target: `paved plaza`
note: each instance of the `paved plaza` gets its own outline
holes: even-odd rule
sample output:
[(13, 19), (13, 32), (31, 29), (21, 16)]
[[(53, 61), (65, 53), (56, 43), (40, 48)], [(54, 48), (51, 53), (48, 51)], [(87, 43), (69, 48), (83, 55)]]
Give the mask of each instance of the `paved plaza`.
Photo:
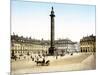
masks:
[(12, 69), (11, 74), (14, 75), (20, 75), (20, 74), (22, 75), (26, 73), (32, 73), (47, 72), (62, 71), (74, 71), (83, 70), (87, 70), (96, 69), (96, 64), (95, 66), (96, 62), (96, 58), (95, 53), (74, 53), (73, 55), (67, 54), (66, 55), (61, 57), (62, 56), (58, 56), (58, 58), (57, 60), (55, 56), (49, 56), (45, 58), (49, 60), (50, 60), (50, 65), (48, 66), (37, 66), (36, 63), (29, 58), (25, 59), (17, 60), (16, 61), (12, 60), (11, 63), (11, 71)]

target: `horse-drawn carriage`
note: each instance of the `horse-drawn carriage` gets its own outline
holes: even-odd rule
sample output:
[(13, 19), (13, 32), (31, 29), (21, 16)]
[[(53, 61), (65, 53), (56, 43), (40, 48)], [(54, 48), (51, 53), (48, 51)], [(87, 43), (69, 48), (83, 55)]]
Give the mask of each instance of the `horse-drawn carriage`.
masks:
[(42, 66), (46, 66), (50, 65), (50, 61), (48, 60), (42, 59), (44, 60), (37, 60), (35, 61), (38, 67), (39, 65)]

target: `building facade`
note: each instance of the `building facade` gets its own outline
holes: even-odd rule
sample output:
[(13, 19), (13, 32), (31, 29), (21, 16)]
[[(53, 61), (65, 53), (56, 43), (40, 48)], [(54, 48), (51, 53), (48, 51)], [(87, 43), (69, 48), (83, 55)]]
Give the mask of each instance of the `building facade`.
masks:
[(46, 52), (47, 49), (49, 45), (46, 44), (46, 41), (44, 46), (43, 42), (44, 44), (43, 40), (41, 40), (43, 41), (29, 38), (26, 38), (22, 36), (15, 35), (11, 35), (11, 52), (18, 53), (23, 53), (27, 54), (28, 52), (30, 53), (34, 53), (38, 54), (36, 53)]
[(63, 52), (65, 53), (63, 54), (70, 53), (77, 52), (77, 45), (76, 47), (77, 42), (72, 42), (71, 40), (67, 39), (60, 39), (55, 41), (55, 46), (60, 54)]
[[(26, 38), (22, 36), (15, 35), (11, 35), (11, 54), (12, 52), (15, 53), (19, 53), (20, 54), (25, 53), (23, 54), (31, 53), (29, 54), (34, 53), (32, 54), (46, 53), (48, 54), (48, 50), (50, 47), (50, 40), (42, 40), (44, 39), (41, 40), (33, 39), (30, 37), (31, 38)], [(58, 53), (59, 51), (59, 54), (63, 52), (64, 52), (65, 55), (65, 53), (76, 52), (77, 50), (77, 45), (76, 47), (77, 42), (72, 42), (71, 40), (67, 39), (58, 39), (60, 40), (55, 40), (55, 48), (56, 46)]]
[(80, 41), (80, 51), (83, 52), (96, 52), (96, 36), (90, 35), (91, 36), (83, 37)]

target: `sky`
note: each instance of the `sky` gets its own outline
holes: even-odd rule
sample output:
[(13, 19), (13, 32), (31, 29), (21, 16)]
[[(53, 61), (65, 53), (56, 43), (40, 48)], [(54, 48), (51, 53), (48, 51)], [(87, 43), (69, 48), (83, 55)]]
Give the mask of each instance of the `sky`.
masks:
[(31, 37), (35, 39), (42, 39), (42, 38), (46, 40), (50, 40), (50, 14), (52, 5), (54, 7), (55, 17), (55, 39), (64, 39), (68, 38), (72, 40), (73, 41), (78, 41), (84, 36), (88, 36), (92, 34), (95, 35), (95, 16), (96, 12), (94, 11), (96, 10), (94, 5), (85, 5), (73, 4), (51, 3), (37, 2), (31, 1), (15, 0), (11, 0), (11, 34), (13, 34), (13, 32), (16, 34), (20, 35), (18, 36)]

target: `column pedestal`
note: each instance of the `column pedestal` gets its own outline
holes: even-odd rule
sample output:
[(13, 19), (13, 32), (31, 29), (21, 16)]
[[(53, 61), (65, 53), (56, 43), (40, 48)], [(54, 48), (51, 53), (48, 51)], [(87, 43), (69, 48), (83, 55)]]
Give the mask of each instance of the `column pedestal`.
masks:
[(56, 51), (55, 47), (50, 47), (49, 50), (49, 55), (55, 55), (55, 49)]

